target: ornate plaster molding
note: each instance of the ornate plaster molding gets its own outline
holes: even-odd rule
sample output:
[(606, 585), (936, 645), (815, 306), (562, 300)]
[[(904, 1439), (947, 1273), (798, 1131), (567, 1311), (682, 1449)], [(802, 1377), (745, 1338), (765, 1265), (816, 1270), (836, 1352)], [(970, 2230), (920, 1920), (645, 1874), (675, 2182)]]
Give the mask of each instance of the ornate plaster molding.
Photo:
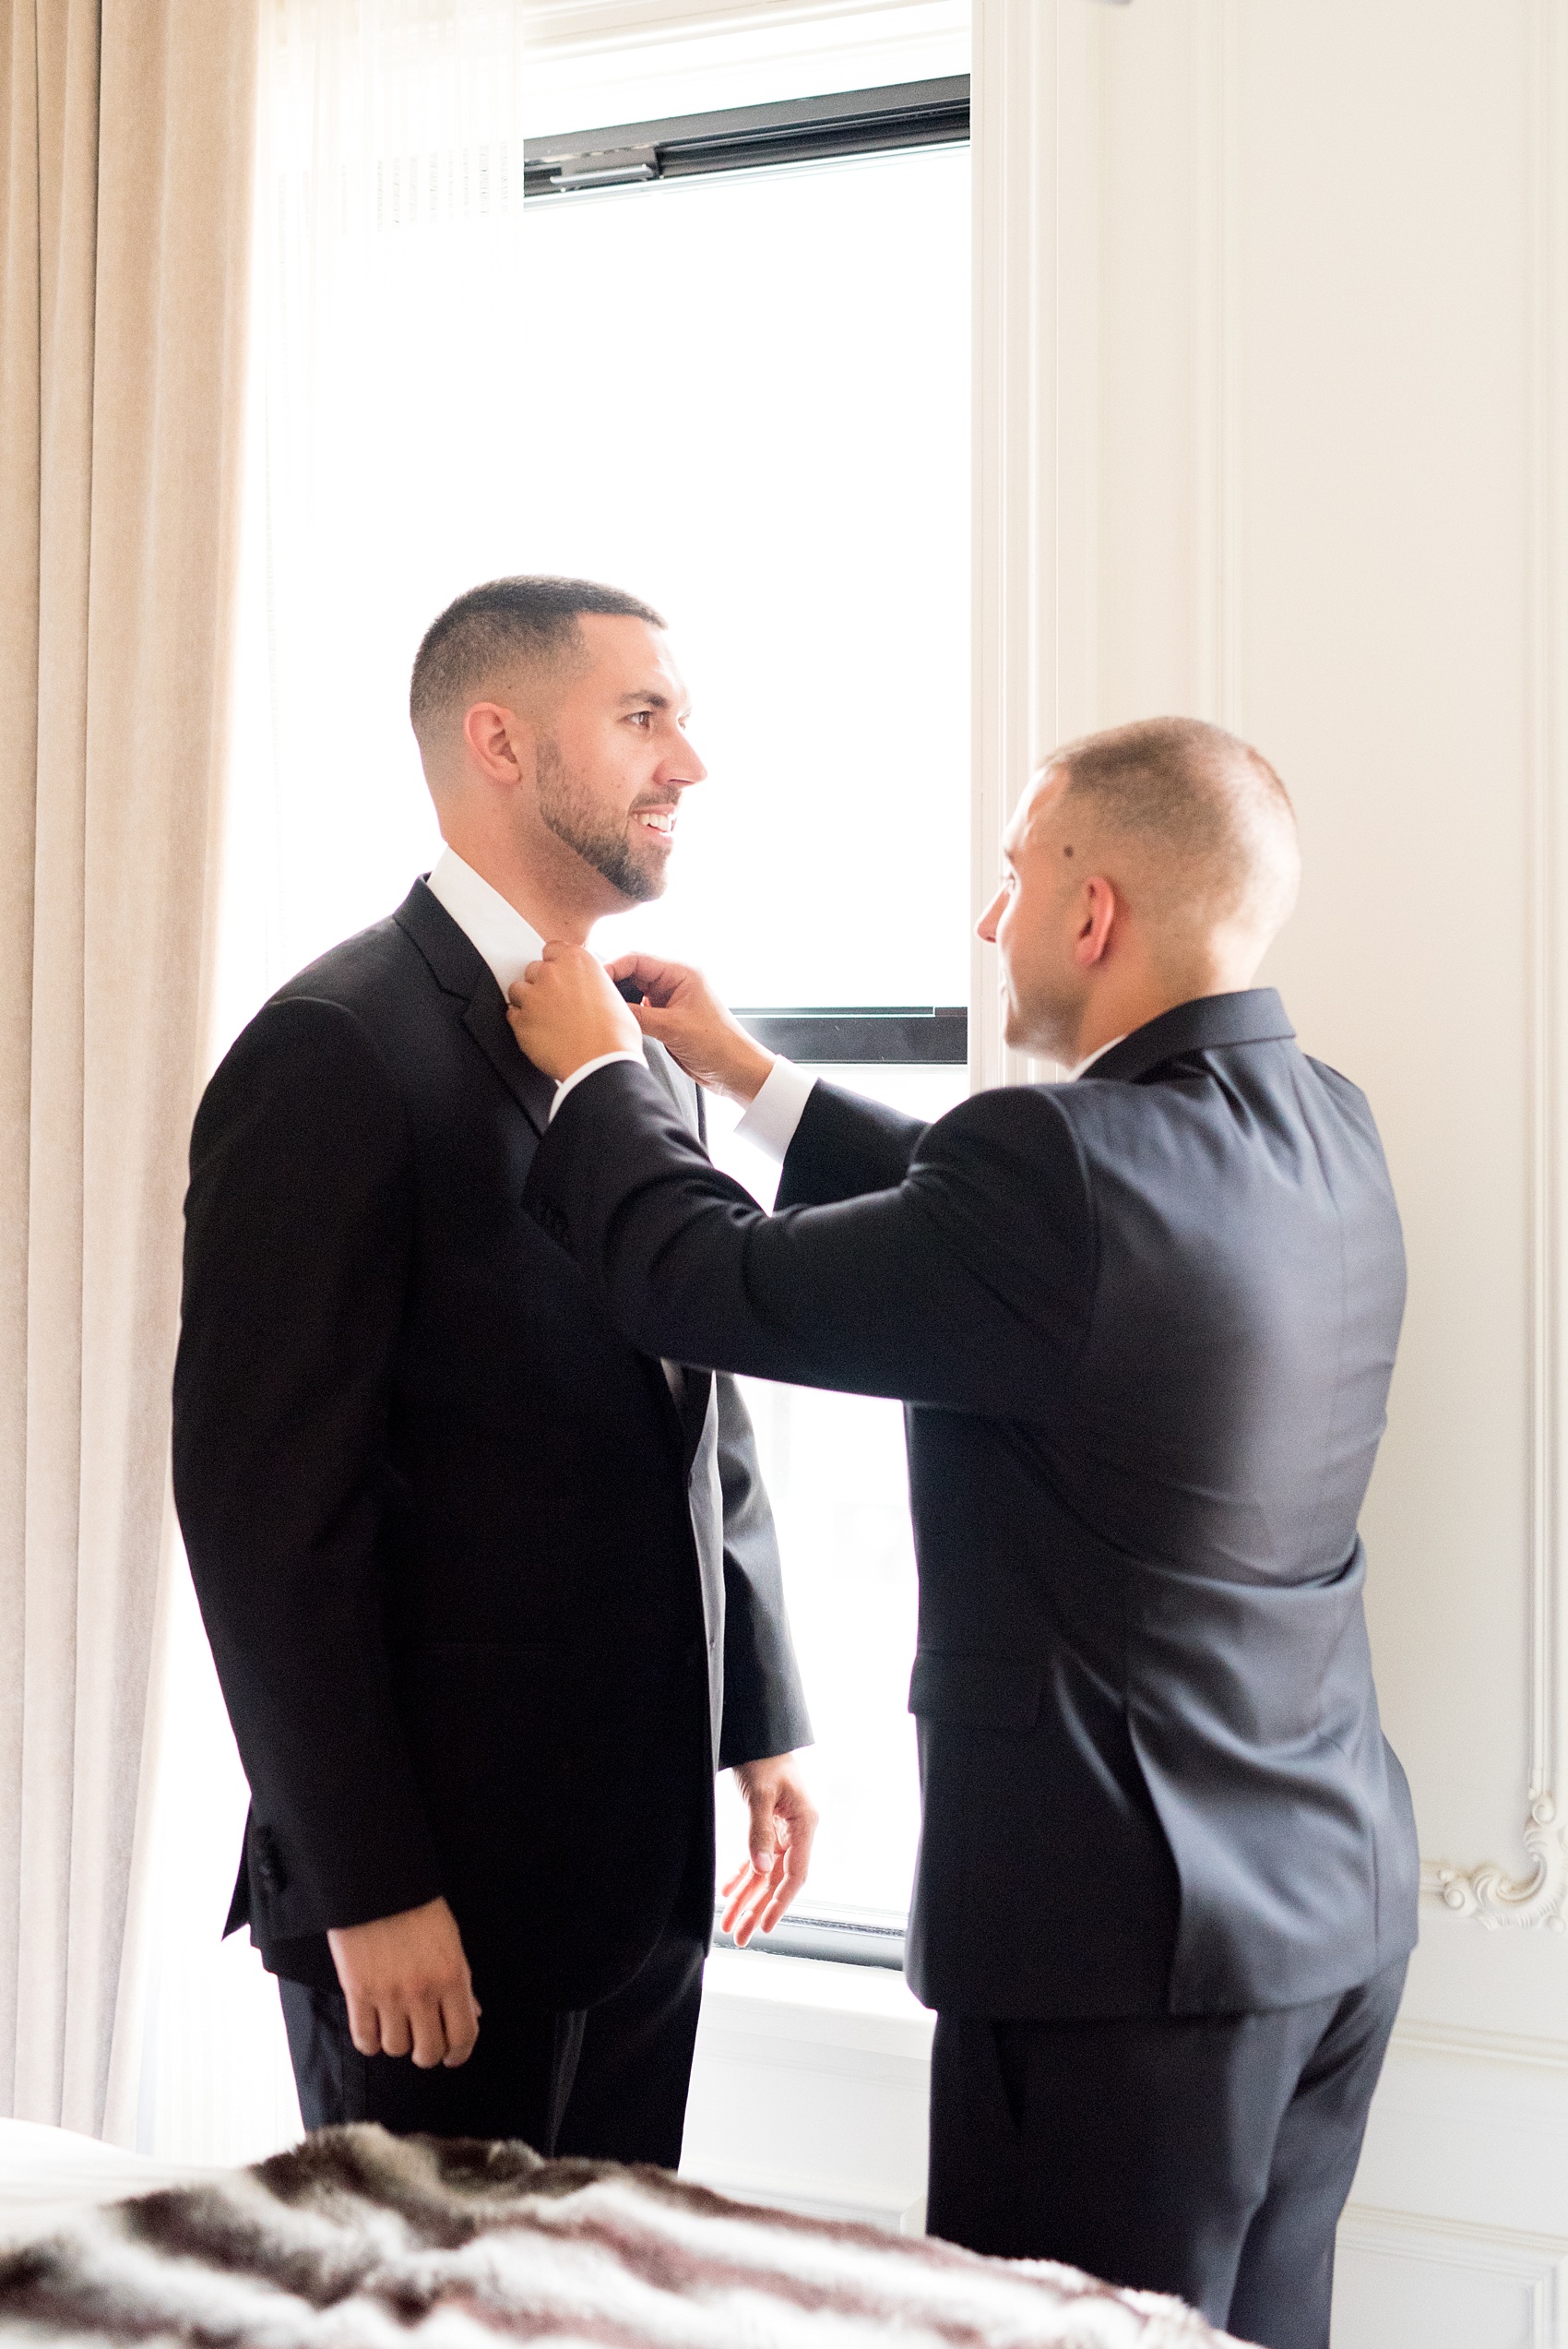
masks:
[(1491, 1931), (1508, 1926), (1542, 1927), (1558, 1935), (1568, 1931), (1568, 1842), (1552, 1797), (1543, 1794), (1533, 1801), (1522, 1841), (1533, 1864), (1529, 1876), (1515, 1879), (1498, 1864), (1485, 1863), (1467, 1871), (1441, 1862), (1422, 1861), (1421, 1893), (1457, 1915), (1471, 1919)]
[[(1102, 177), (1097, 77), (1108, 13), (1057, 0), (974, 0), (976, 432), (975, 872), (986, 897), (1011, 799), (1041, 747), (1097, 722), (1096, 504), (1099, 350), (1098, 256)], [(1525, 326), (1529, 353), (1526, 579), (1529, 822), (1529, 1466), (1525, 1735), (1524, 1863), (1422, 1861), (1423, 1896), (1481, 1926), (1568, 1930), (1568, 17), (1554, 0), (1524, 0), (1527, 38), (1528, 239)], [(1244, 0), (1194, 0), (1189, 18), (1195, 189), (1190, 255), (1194, 320), (1193, 605), (1196, 619), (1189, 706), (1244, 733), (1242, 450), (1239, 431), (1241, 148), (1247, 18)], [(977, 948), (972, 1031), (977, 1085), (1047, 1074), (1005, 1047), (988, 961)]]
[(1568, 769), (1568, 451), (1562, 399), (1568, 390), (1568, 148), (1560, 125), (1568, 85), (1568, 38), (1552, 0), (1530, 0), (1527, 12), (1529, 223), (1526, 287), (1530, 395), (1526, 444), (1529, 524), (1525, 582), (1531, 859), (1529, 1030), (1531, 1392), (1526, 1719), (1531, 1793), (1523, 1838), (1530, 1872), (1517, 1877), (1491, 1861), (1466, 1869), (1432, 1860), (1422, 1863), (1422, 1894), (1491, 1931), (1508, 1926), (1568, 1931), (1568, 1838), (1561, 1810), (1568, 1778), (1568, 829), (1562, 813)]

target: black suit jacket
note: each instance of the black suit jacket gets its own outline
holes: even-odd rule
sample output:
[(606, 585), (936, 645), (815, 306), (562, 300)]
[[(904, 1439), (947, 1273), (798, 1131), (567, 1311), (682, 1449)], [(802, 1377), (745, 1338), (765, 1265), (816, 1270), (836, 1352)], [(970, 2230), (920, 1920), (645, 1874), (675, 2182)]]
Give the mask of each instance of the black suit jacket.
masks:
[[(743, 1408), (730, 1380), (691, 1372), (678, 1409), (659, 1362), (625, 1342), (571, 1264), (520, 1207), (554, 1088), (516, 1048), (494, 977), (422, 881), (395, 916), (336, 948), (280, 989), (238, 1040), (206, 1091), (194, 1130), (174, 1414), (174, 1485), (186, 1550), (254, 1799), (236, 1905), (275, 1971), (331, 1983), (324, 1931), (449, 1897), (479, 1983), (559, 2008), (588, 2005), (630, 1977), (662, 1929), (689, 1866), (711, 1861), (713, 1768), (794, 1748), (809, 1736), (782, 1604), (776, 1542)], [(695, 1091), (661, 1054), (650, 1084), (697, 1150)]]
[(1374, 1123), (1360, 1091), (1300, 1052), (1277, 996), (1266, 989), (1187, 1003), (1124, 1039), (1080, 1082), (982, 1092), (928, 1128), (822, 1085), (813, 1094), (784, 1166), (779, 1210), (767, 1219), (701, 1156), (647, 1073), (618, 1066), (569, 1096), (533, 1166), (528, 1198), (635, 1341), (733, 1371), (905, 1398), (921, 1609), (909, 1704), (919, 1719), (924, 1816), (908, 1956), (910, 1983), (929, 2005), (1004, 2018), (1248, 2011), (1309, 2001), (1365, 1979), (1414, 1943), (1418, 1858), (1406, 1781), (1380, 1730), (1364, 1626), (1358, 1515), (1381, 1434), (1405, 1290), (1400, 1227)]

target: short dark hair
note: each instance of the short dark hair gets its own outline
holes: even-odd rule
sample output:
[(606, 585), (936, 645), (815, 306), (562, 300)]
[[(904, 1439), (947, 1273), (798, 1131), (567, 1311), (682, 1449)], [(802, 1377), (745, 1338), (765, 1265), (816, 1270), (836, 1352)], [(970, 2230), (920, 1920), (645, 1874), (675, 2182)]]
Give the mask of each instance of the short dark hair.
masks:
[(580, 614), (634, 617), (662, 630), (667, 623), (649, 604), (622, 590), (585, 579), (526, 574), (493, 580), (466, 591), (446, 607), (425, 632), (414, 662), (410, 686), (410, 717), (421, 740), (433, 721), (479, 692), (503, 669), (521, 660), (541, 665), (559, 664), (581, 649)]

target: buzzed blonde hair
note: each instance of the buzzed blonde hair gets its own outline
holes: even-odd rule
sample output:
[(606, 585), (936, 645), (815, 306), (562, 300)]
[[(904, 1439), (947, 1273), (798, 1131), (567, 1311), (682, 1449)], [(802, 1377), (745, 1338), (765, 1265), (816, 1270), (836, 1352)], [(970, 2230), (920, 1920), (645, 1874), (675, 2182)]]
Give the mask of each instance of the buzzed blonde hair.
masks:
[(1256, 938), (1260, 951), (1282, 926), (1294, 904), (1301, 869), (1295, 817), (1288, 792), (1274, 768), (1250, 745), (1218, 726), (1193, 718), (1165, 717), (1141, 721), (1079, 738), (1051, 754), (1046, 771), (1065, 772), (1067, 786), (1057, 805), (1062, 820), (1071, 823), (1075, 812), (1087, 818), (1098, 841), (1124, 843), (1134, 860), (1123, 884), (1177, 951), (1221, 931)]

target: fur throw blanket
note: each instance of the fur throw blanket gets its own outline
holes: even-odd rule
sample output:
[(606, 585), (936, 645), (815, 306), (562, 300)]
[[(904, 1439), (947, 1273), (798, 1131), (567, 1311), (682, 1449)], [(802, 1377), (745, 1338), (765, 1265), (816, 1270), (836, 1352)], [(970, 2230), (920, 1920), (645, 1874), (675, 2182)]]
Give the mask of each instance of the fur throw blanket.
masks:
[(981, 2259), (942, 2244), (745, 2207), (654, 2170), (576, 2160), (545, 2162), (521, 2144), (394, 2139), (374, 2125), (325, 2130), (252, 2169), (74, 2214), (0, 2257), (0, 2339), (6, 2343), (193, 2344), (208, 2349), (485, 2349), (506, 2340), (593, 2349), (1215, 2349), (1224, 2339), (1174, 2299), (1113, 2290), (1065, 2267)]

